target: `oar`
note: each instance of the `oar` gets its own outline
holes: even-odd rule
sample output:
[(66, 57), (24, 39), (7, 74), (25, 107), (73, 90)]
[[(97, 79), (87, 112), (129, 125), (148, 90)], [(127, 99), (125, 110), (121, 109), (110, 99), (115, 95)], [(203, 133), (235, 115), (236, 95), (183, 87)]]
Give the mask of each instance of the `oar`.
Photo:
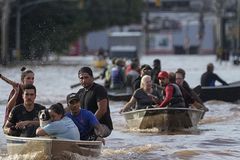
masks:
[(237, 81), (229, 83), (229, 85), (240, 85), (240, 81)]
[[(70, 88), (72, 89), (81, 85), (80, 83), (78, 83), (71, 85)], [(102, 76), (100, 75), (96, 77), (94, 77), (94, 80), (96, 80), (100, 78)]]
[(71, 89), (77, 87), (81, 85), (80, 83), (77, 83), (70, 86)]
[(7, 83), (13, 86), (16, 86), (17, 84), (17, 83), (7, 78), (1, 74), (0, 73), (0, 78), (6, 82)]

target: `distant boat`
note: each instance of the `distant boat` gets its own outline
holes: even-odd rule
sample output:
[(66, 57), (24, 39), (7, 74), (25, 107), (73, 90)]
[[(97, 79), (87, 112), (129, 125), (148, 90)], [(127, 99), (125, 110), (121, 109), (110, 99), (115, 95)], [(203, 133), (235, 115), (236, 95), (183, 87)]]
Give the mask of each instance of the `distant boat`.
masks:
[(204, 102), (208, 101), (209, 100), (219, 100), (227, 102), (235, 102), (239, 100), (240, 100), (240, 81), (235, 82), (231, 83), (228, 85), (224, 85), (212, 87), (204, 87), (198, 86), (194, 88), (194, 90), (199, 96), (202, 100)]
[(126, 121), (129, 128), (144, 129), (158, 128), (160, 131), (165, 131), (178, 130), (196, 127), (199, 122), (201, 119), (204, 113), (204, 111), (196, 109), (186, 108), (151, 108), (147, 109), (144, 109), (131, 111), (122, 113)]
[(113, 101), (129, 101), (132, 95), (132, 94), (131, 92), (127, 92), (126, 89), (127, 88), (125, 88), (120, 90), (118, 89), (109, 89), (108, 92), (108, 98)]
[(34, 152), (43, 152), (45, 156), (46, 155), (50, 156), (51, 157), (59, 156), (63, 151), (68, 151), (74, 153), (76, 153), (83, 156), (90, 156), (95, 157), (101, 155), (102, 143), (101, 141), (80, 141), (61, 139), (54, 139), (39, 137), (30, 138), (26, 137), (17, 137), (5, 135), (7, 140), (7, 150), (9, 155), (17, 154), (21, 155), (28, 154)]

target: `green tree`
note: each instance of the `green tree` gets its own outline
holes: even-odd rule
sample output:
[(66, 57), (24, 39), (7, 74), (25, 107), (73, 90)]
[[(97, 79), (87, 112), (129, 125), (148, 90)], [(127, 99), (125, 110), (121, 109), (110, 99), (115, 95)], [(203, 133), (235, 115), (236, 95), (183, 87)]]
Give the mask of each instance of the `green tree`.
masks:
[[(79, 1), (75, 1), (67, 2), (66, 1), (46, 3), (40, 4), (26, 8), (22, 14), (21, 35), (21, 46), (23, 58), (29, 58), (33, 59), (42, 57), (45, 49), (49, 49), (57, 53), (64, 53), (64, 51), (68, 49), (69, 44), (90, 31), (98, 30), (115, 25), (120, 25), (120, 26), (132, 23), (141, 23), (142, 1), (136, 0), (85, 0), (82, 9), (79, 5)], [(13, 32), (10, 35), (10, 47), (14, 49), (15, 41), (15, 33)], [(15, 20), (13, 17), (11, 20), (11, 32), (15, 27)], [(13, 10), (14, 13), (14, 7)]]

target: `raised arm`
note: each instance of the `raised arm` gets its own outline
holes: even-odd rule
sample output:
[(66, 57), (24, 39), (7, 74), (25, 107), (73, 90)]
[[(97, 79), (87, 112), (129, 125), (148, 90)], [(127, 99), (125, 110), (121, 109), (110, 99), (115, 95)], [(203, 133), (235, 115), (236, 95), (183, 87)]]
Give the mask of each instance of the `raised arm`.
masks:
[(7, 83), (13, 86), (13, 87), (17, 85), (17, 83), (7, 78), (1, 74), (0, 73), (0, 78), (6, 82)]
[(20, 87), (20, 85), (18, 84), (15, 86), (13, 86), (14, 92), (12, 96), (9, 100), (6, 107), (7, 109), (7, 116), (9, 114), (12, 109), (16, 104), (17, 99), (19, 95)]

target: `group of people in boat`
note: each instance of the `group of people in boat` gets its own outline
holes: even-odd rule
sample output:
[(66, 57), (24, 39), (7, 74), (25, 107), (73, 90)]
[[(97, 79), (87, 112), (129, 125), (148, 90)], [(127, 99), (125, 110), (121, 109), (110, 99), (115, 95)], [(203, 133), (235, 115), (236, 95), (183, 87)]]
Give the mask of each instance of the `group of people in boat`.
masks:
[(126, 88), (131, 92), (139, 88), (140, 86), (141, 77), (145, 75), (150, 75), (155, 83), (159, 84), (158, 80), (157, 75), (161, 69), (161, 62), (158, 58), (153, 61), (153, 67), (155, 68), (151, 68), (150, 65), (145, 64), (140, 67), (140, 63), (138, 58), (136, 58), (132, 59), (130, 64), (126, 66), (126, 62), (124, 59), (118, 58), (112, 58), (112, 63), (107, 66), (103, 71), (101, 74), (101, 78), (105, 80), (104, 86), (108, 89), (114, 89), (112, 90)]
[[(120, 113), (128, 111), (134, 107), (136, 109), (143, 109), (149, 107), (167, 107), (187, 108), (191, 106), (207, 111), (208, 110), (204, 105), (201, 100), (191, 88), (185, 80), (185, 71), (180, 68), (173, 72), (161, 71), (161, 62), (158, 58), (153, 61), (153, 69), (150, 65), (145, 64), (140, 67), (137, 59), (133, 60), (129, 66), (125, 66), (125, 62), (118, 58), (112, 65), (107, 67), (104, 72), (104, 77), (106, 80), (105, 87), (99, 84), (94, 82), (93, 71), (88, 67), (83, 67), (79, 69), (78, 76), (82, 88), (76, 93), (71, 93), (66, 96), (67, 108), (64, 108), (63, 104), (59, 103), (52, 104), (47, 110), (49, 114), (51, 122), (44, 126), (40, 126), (38, 114), (42, 110), (46, 109), (46, 107), (35, 102), (37, 89), (34, 85), (34, 71), (24, 68), (22, 70), (21, 79), (21, 83), (9, 82), (13, 87), (7, 103), (3, 128), (4, 133), (9, 135), (16, 136), (32, 137), (39, 136), (48, 136), (58, 138), (78, 140), (100, 140), (104, 142), (104, 138), (109, 136), (113, 129), (112, 120), (110, 114), (109, 101), (106, 87), (117, 89), (125, 87), (129, 87), (132, 92), (132, 97), (120, 111)], [(202, 75), (201, 85), (206, 86), (211, 86), (217, 80), (226, 85), (228, 84), (219, 78), (213, 71), (213, 64), (208, 64), (207, 68), (207, 72)], [(6, 77), (0, 74), (0, 78), (6, 81)]]
[(138, 109), (144, 109), (148, 107), (157, 107), (161, 108), (165, 107), (184, 108), (194, 107), (206, 111), (208, 110), (204, 105), (200, 99), (189, 86), (187, 82), (184, 79), (185, 75), (185, 71), (183, 69), (179, 68), (176, 72), (177, 73), (170, 72), (172, 73), (169, 73), (165, 71), (161, 71), (158, 73), (159, 85), (155, 83), (153, 83), (152, 78), (150, 75), (144, 75), (141, 79), (140, 88), (139, 88), (134, 91), (132, 96), (129, 102), (127, 102), (125, 106), (119, 111), (121, 112), (119, 113), (128, 111), (133, 108)]
[[(13, 136), (33, 137), (40, 136), (48, 136), (57, 138), (79, 140), (100, 140), (104, 143), (104, 138), (110, 135), (113, 129), (112, 120), (110, 115), (109, 102), (106, 89), (102, 86), (94, 82), (93, 74), (91, 68), (87, 67), (82, 67), (78, 73), (78, 77), (83, 88), (76, 93), (71, 93), (66, 96), (67, 108), (64, 108), (62, 103), (56, 103), (47, 108), (50, 118), (50, 123), (44, 126), (40, 126), (39, 118), (38, 115), (40, 111), (46, 109), (46, 107), (35, 102), (37, 89), (34, 85), (34, 71), (23, 69), (21, 76), (21, 83), (12, 82), (13, 89), (10, 94), (9, 99), (7, 104), (3, 128), (4, 133)], [(2, 74), (0, 78), (4, 79)]]
[[(109, 89), (121, 89), (126, 87), (127, 91), (131, 90), (132, 94), (131, 98), (120, 111), (120, 113), (127, 111), (133, 108), (136, 109), (142, 109), (150, 107), (169, 107), (186, 108), (193, 107), (207, 111), (209, 110), (204, 106), (202, 101), (185, 80), (185, 72), (182, 68), (178, 68), (176, 72), (161, 71), (161, 62), (158, 58), (153, 60), (153, 68), (147, 64), (143, 64), (140, 68), (139, 61), (133, 60), (129, 66), (125, 66), (125, 61), (118, 59), (115, 61), (119, 63), (112, 62), (114, 63), (104, 71), (110, 73), (110, 83), (107, 79), (107, 84), (111, 84)], [(215, 86), (215, 81), (218, 81), (224, 85), (228, 85), (225, 81), (221, 79), (218, 75), (213, 72), (214, 68), (213, 64), (209, 63), (207, 66), (207, 71), (201, 75), (201, 86)]]

